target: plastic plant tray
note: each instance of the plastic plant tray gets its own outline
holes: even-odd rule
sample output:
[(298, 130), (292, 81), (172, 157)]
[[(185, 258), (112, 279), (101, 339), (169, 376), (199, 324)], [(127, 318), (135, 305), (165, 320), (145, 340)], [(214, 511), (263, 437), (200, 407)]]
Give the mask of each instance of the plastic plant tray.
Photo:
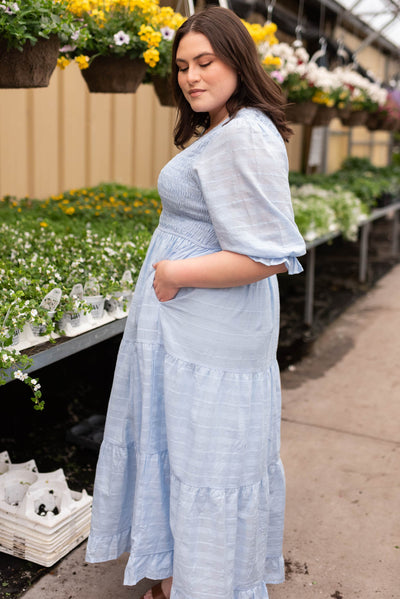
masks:
[(21, 464), (12, 464), (7, 452), (1, 452), (0, 457), (0, 551), (49, 567), (63, 557), (84, 540), (89, 535), (92, 499), (85, 491), (76, 492), (69, 489), (62, 469), (47, 473), (39, 473), (33, 459)]

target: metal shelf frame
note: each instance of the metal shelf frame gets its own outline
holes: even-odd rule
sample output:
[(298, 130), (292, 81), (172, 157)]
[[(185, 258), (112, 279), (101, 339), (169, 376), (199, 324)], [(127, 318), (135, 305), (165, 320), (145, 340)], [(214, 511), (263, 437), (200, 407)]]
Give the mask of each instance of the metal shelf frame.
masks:
[[(359, 268), (359, 280), (361, 283), (365, 282), (367, 277), (369, 238), (372, 222), (380, 218), (387, 216), (391, 216), (393, 220), (392, 229), (392, 242), (391, 255), (395, 257), (399, 252), (399, 241), (400, 221), (399, 217), (400, 205), (400, 200), (385, 207), (373, 210), (369, 217), (359, 225), (360, 233)], [(313, 322), (314, 294), (315, 280), (316, 247), (328, 242), (341, 235), (339, 231), (324, 236), (306, 244), (307, 252), (305, 274), (306, 274), (304, 320), (305, 324), (311, 326)]]

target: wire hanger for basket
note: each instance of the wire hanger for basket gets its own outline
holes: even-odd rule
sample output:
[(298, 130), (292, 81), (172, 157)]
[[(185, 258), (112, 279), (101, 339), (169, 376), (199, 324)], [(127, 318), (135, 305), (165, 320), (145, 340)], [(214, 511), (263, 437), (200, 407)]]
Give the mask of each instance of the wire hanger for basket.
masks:
[(326, 56), (327, 44), (326, 39), (324, 35), (325, 21), (325, 4), (321, 2), (320, 7), (320, 11), (319, 34), (319, 39), (320, 49), (314, 53), (310, 59), (310, 63), (316, 63), (320, 59)]
[[(195, 11), (194, 4), (193, 0), (178, 0), (176, 8), (176, 12), (183, 12), (184, 16), (189, 16), (193, 15)], [(183, 5), (183, 9), (182, 11), (182, 7)]]
[(297, 20), (297, 24), (295, 29), (295, 33), (296, 39), (293, 43), (293, 47), (298, 48), (303, 46), (302, 37), (303, 26), (302, 25), (303, 18), (304, 4), (304, 0), (300, 0), (299, 4)]
[(275, 8), (276, 0), (270, 0), (270, 1), (267, 5), (267, 0), (265, 0), (267, 11), (267, 18), (266, 23), (269, 24), (272, 22), (272, 16), (274, 8)]

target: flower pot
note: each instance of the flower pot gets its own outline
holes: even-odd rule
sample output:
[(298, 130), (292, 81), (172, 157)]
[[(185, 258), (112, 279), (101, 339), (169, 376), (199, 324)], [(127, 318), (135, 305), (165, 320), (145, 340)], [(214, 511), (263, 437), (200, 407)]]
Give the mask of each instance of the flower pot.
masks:
[(328, 126), (331, 120), (336, 117), (337, 113), (336, 108), (327, 106), (322, 104), (318, 104), (318, 109), (316, 113), (312, 122), (312, 126)]
[(105, 300), (104, 296), (99, 295), (97, 296), (84, 296), (84, 300), (87, 304), (91, 306), (90, 316), (95, 319), (100, 319), (103, 317)]
[(20, 340), (21, 333), (20, 329), (16, 328), (13, 332), (11, 345), (14, 346), (18, 344)]
[(67, 325), (72, 326), (70, 327), (76, 328), (80, 326), (81, 324), (81, 313), (79, 312), (65, 312), (62, 317), (60, 321), (56, 324), (58, 324), (58, 329), (63, 330), (64, 330)]
[(144, 78), (147, 67), (146, 63), (141, 59), (131, 59), (126, 56), (97, 56), (87, 69), (81, 70), (81, 73), (87, 84), (89, 91), (93, 93), (134, 93)]
[[(47, 323), (41, 324), (36, 325), (32, 323), (30, 323), (30, 327), (32, 332), (35, 337), (40, 337), (46, 335), (46, 332), (48, 324)], [(54, 317), (55, 313), (54, 311), (48, 311), (48, 316), (50, 320)], [(51, 301), (53, 301), (53, 298), (51, 298)], [(46, 298), (48, 297), (47, 295)]]
[(31, 323), (30, 324), (31, 330), (35, 338), (36, 337), (40, 337), (45, 335), (46, 334), (47, 326), (48, 325), (44, 324), (35, 325)]
[(351, 113), (351, 109), (350, 107), (346, 107), (344, 108), (336, 108), (337, 113), (336, 115), (341, 121), (349, 117)]
[(385, 131), (395, 131), (399, 129), (399, 120), (395, 117), (391, 115), (387, 115), (384, 119), (381, 126), (381, 129)]
[(166, 106), (175, 107), (176, 105), (173, 97), (173, 93), (170, 78), (168, 77), (162, 77), (158, 75), (153, 75), (151, 78), (152, 83), (161, 105)]
[(310, 125), (314, 118), (318, 109), (318, 105), (312, 101), (302, 102), (303, 103), (290, 104), (285, 107), (285, 112), (287, 120), (293, 123), (306, 124)]
[(120, 292), (114, 292), (110, 298), (105, 301), (105, 308), (108, 313), (113, 316), (124, 315), (128, 313), (130, 306), (132, 302), (133, 292), (130, 290), (125, 290)]
[(374, 113), (369, 113), (367, 116), (366, 123), (366, 127), (371, 131), (375, 131), (381, 129), (382, 129), (383, 124), (385, 119), (385, 117), (382, 113), (376, 112)]
[(60, 42), (57, 36), (52, 36), (48, 39), (39, 39), (33, 47), (30, 42), (25, 43), (22, 52), (17, 49), (7, 49), (7, 44), (4, 40), (0, 40), (0, 88), (33, 88), (48, 87), (50, 78), (56, 66), (59, 53)]
[(350, 115), (341, 119), (343, 125), (351, 127), (357, 126), (361, 126), (365, 124), (368, 116), (368, 112), (361, 110), (357, 110), (359, 111), (351, 111)]

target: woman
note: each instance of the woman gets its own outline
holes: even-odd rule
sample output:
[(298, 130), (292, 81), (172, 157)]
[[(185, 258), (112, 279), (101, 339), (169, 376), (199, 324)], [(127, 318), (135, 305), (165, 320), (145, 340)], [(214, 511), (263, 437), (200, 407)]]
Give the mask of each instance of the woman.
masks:
[(145, 577), (164, 580), (145, 595), (145, 599), (267, 599), (266, 583), (280, 583), (284, 577), (282, 550), (284, 503), (284, 474), (279, 455), (280, 435), (280, 384), (276, 353), (279, 324), (279, 303), (276, 273), (302, 271), (296, 257), (304, 253), (304, 243), (294, 222), (287, 177), (287, 157), (283, 139), (292, 133), (285, 123), (281, 92), (259, 65), (253, 41), (237, 16), (227, 9), (213, 7), (189, 18), (177, 32), (173, 49), (173, 84), (179, 111), (174, 142), (182, 147), (196, 134), (199, 138), (163, 168), (158, 182), (164, 208), (140, 275), (120, 350), (96, 477), (92, 525), (87, 554), (88, 561), (105, 561), (130, 551), (124, 583), (132, 586)]

